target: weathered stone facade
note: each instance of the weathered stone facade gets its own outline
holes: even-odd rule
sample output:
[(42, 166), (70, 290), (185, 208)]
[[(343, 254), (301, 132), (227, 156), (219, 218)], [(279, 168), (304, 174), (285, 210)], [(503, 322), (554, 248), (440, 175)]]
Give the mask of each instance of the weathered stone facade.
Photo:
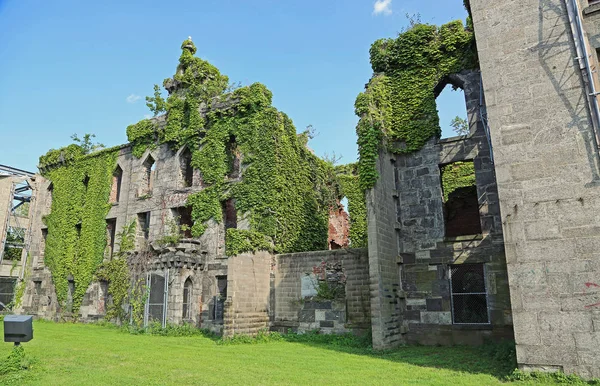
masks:
[[(371, 302), (374, 346), (378, 348), (390, 348), (402, 343), (442, 344), (461, 344), (482, 343), (484, 338), (512, 338), (512, 323), (502, 233), (494, 171), (489, 147), (480, 112), (485, 106), (480, 103), (480, 74), (476, 70), (450, 76), (447, 82), (464, 90), (471, 131), (469, 135), (439, 140), (433, 138), (419, 151), (406, 155), (393, 155), (381, 150), (378, 162), (379, 180), (367, 196), (369, 235), (369, 252), (371, 283)], [(476, 199), (474, 220), (480, 231), (476, 233), (463, 233), (457, 237), (448, 237), (448, 213), (444, 213), (441, 166), (464, 161), (472, 162), (475, 170)], [(453, 294), (450, 271), (459, 265), (482, 266), (485, 283), (485, 308), (480, 311), (489, 313), (484, 321), (460, 322), (452, 315), (458, 313), (458, 295)], [(468, 222), (469, 218), (460, 218), (459, 224)]]
[[(594, 140), (593, 121), (578, 60), (567, 10), (574, 3), (560, 0), (496, 1), (471, 0), (471, 5), (485, 93), (487, 101), (504, 236), (519, 367), (524, 369), (561, 370), (587, 377), (600, 377), (600, 324), (598, 319), (600, 267), (600, 227), (598, 214), (600, 192), (597, 144)], [(597, 62), (595, 51), (600, 48), (597, 5), (580, 0), (587, 40), (595, 67)]]

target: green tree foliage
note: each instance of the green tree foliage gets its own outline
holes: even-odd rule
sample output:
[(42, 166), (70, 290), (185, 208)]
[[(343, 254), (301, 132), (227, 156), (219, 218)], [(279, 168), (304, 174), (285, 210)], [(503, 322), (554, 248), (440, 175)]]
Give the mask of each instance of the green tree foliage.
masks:
[(79, 138), (77, 134), (73, 134), (71, 137), (72, 140), (80, 146), (84, 154), (89, 154), (98, 150), (105, 148), (103, 144), (97, 142), (93, 142), (93, 138), (96, 138), (95, 134), (86, 133), (82, 138)]
[(469, 126), (467, 120), (458, 116), (457, 116), (450, 121), (450, 125), (453, 129), (454, 132), (458, 135), (465, 135), (469, 134)]

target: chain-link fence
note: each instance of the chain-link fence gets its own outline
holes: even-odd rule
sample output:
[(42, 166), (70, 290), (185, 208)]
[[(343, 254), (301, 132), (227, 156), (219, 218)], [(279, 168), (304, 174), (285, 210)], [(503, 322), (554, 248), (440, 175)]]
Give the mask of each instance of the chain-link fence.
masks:
[(450, 266), (450, 273), (452, 297), (452, 307), (453, 323), (458, 324), (489, 324), (489, 314), (485, 278), (485, 270), (483, 264), (462, 264)]

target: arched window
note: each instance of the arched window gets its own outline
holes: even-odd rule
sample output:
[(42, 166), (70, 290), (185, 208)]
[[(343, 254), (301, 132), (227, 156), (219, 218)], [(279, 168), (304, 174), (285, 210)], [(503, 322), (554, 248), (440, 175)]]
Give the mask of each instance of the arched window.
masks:
[(193, 178), (192, 155), (190, 151), (187, 147), (180, 153), (180, 170), (181, 180), (183, 187), (191, 187), (193, 184)]
[(113, 174), (112, 184), (110, 197), (110, 201), (111, 203), (115, 203), (119, 202), (120, 195), (123, 170), (120, 166), (117, 166)]
[(191, 308), (192, 304), (193, 284), (190, 278), (187, 278), (184, 284), (183, 299), (183, 320), (191, 320), (191, 314), (192, 316)]

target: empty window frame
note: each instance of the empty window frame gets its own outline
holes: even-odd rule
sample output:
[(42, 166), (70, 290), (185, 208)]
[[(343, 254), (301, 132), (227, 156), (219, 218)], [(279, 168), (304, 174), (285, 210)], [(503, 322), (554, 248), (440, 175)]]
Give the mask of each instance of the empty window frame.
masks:
[(112, 257), (114, 252), (116, 233), (116, 219), (114, 218), (106, 220), (107, 228), (107, 239), (108, 257)]
[(113, 174), (111, 191), (110, 198), (110, 202), (113, 203), (118, 203), (120, 199), (121, 189), (121, 185), (122, 181), (123, 171), (120, 166), (119, 167), (118, 165)]
[(12, 301), (14, 297), (14, 291), (16, 283), (16, 278), (0, 278), (0, 311), (6, 310), (8, 306)]
[(152, 156), (149, 155), (143, 164), (143, 168), (144, 168), (142, 176), (142, 180), (140, 190), (141, 195), (145, 195), (149, 194), (152, 190), (155, 176), (156, 163)]
[(445, 233), (446, 237), (452, 237), (481, 234), (481, 227), (474, 165), (473, 161), (462, 161), (440, 166), (443, 199), (445, 226)]
[(193, 225), (192, 212), (192, 207), (179, 207), (172, 209), (173, 218), (175, 218), (179, 227), (181, 231), (181, 236), (185, 238), (192, 238), (192, 234), (191, 230)]
[(237, 228), (237, 211), (235, 205), (235, 199), (229, 199), (222, 202), (223, 220), (224, 218), (225, 229)]
[(183, 310), (182, 314), (183, 320), (187, 321), (191, 320), (191, 316), (193, 289), (193, 284), (191, 278), (187, 278), (184, 284), (183, 295)]
[(145, 326), (152, 322), (158, 322), (164, 327), (166, 324), (166, 308), (167, 308), (169, 272), (166, 270), (163, 272), (154, 272), (149, 274), (147, 284), (149, 288), (149, 294), (146, 305), (145, 322)]
[(6, 239), (2, 256), (3, 260), (20, 260), (22, 256), (22, 252), (25, 245), (25, 237), (26, 229), (22, 228), (9, 226), (6, 235)]
[(180, 168), (181, 182), (183, 187), (191, 187), (193, 184), (193, 178), (192, 155), (190, 151), (187, 147), (180, 153)]
[(223, 321), (224, 315), (224, 304), (227, 298), (227, 276), (216, 276), (217, 282), (217, 291), (218, 295), (214, 297), (213, 316), (214, 321)]
[(141, 212), (143, 213), (138, 213), (137, 218), (138, 216), (138, 228), (140, 233), (139, 234), (143, 239), (147, 241), (149, 238), (150, 215), (150, 212)]
[(240, 177), (240, 167), (241, 159), (235, 136), (231, 135), (228, 142), (226, 147), (226, 151), (228, 162), (228, 170), (227, 177), (234, 179)]
[(451, 293), (452, 315), (454, 324), (490, 324), (485, 275), (485, 268), (483, 264), (462, 264), (460, 265), (450, 265), (450, 271)]

